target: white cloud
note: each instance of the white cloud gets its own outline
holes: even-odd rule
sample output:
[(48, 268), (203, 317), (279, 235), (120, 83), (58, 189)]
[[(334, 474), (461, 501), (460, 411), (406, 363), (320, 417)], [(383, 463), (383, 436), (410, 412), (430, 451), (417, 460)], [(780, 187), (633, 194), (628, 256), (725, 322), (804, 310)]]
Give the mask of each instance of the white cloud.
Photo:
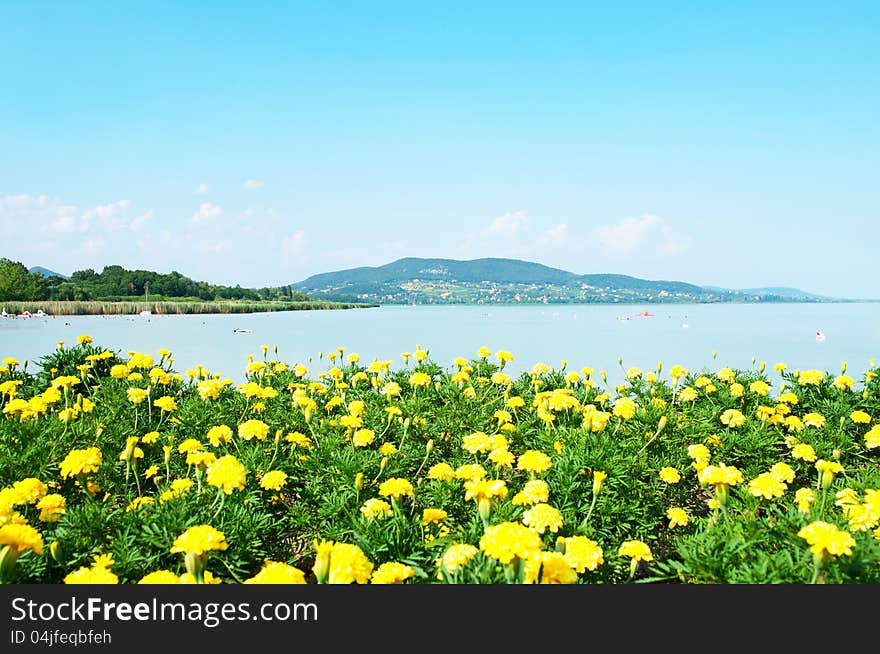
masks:
[(260, 188), (264, 186), (264, 182), (259, 180), (251, 179), (247, 179), (243, 185), (245, 189), (252, 190)]
[(562, 245), (566, 242), (568, 235), (568, 227), (566, 223), (561, 223), (556, 226), (546, 231), (539, 236), (536, 243), (539, 247), (557, 247)]
[(207, 193), (209, 188), (207, 184), (205, 183), (200, 183), (195, 187), (194, 192), (194, 193), (199, 194), (203, 194)]
[(140, 231), (145, 224), (153, 218), (155, 213), (152, 208), (144, 213), (134, 218), (131, 222), (129, 226), (132, 231)]
[(222, 214), (222, 207), (206, 201), (199, 206), (190, 219), (190, 223), (195, 224), (199, 224), (217, 217)]
[(594, 230), (594, 235), (604, 254), (612, 256), (630, 255), (636, 252), (647, 248), (662, 255), (673, 255), (682, 253), (689, 247), (691, 239), (687, 236), (676, 236), (671, 229), (658, 215), (646, 213), (637, 218), (626, 218), (613, 225), (600, 227)]
[(488, 235), (495, 235), (507, 238), (514, 237), (528, 227), (529, 221), (524, 211), (516, 211), (514, 212), (508, 212), (495, 218), (491, 221), (487, 231)]

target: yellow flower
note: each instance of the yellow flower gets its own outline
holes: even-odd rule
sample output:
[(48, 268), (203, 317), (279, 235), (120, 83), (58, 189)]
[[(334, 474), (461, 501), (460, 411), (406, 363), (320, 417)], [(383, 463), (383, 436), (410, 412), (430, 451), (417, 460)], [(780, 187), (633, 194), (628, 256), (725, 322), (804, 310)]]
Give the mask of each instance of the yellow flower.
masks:
[(441, 558), (437, 562), (440, 569), (450, 574), (454, 574), (460, 567), (466, 565), (471, 558), (480, 551), (472, 545), (465, 543), (455, 543), (448, 547)]
[(561, 528), (563, 521), (562, 515), (557, 509), (546, 503), (539, 503), (534, 505), (523, 513), (523, 524), (541, 534), (547, 531), (555, 533)]
[(243, 490), (246, 480), (246, 468), (239, 462), (237, 458), (231, 455), (224, 455), (215, 461), (207, 470), (207, 474), (206, 479), (209, 484), (216, 487), (229, 496), (235, 490)]
[(668, 484), (673, 484), (677, 483), (682, 479), (681, 474), (676, 468), (667, 466), (661, 469), (659, 473), (661, 480)]
[(666, 516), (670, 520), (669, 527), (674, 528), (680, 526), (687, 526), (689, 522), (689, 518), (685, 510), (679, 507), (672, 507), (667, 510)]
[(0, 546), (7, 547), (16, 552), (16, 555), (29, 550), (39, 555), (43, 553), (43, 540), (40, 532), (28, 524), (10, 523), (0, 526)]
[(175, 401), (172, 397), (168, 396), (162, 396), (154, 401), (153, 405), (159, 408), (163, 411), (167, 412), (171, 412), (177, 409), (177, 406)]
[(597, 495), (600, 492), (605, 480), (607, 477), (607, 473), (603, 471), (594, 471), (593, 475), (592, 492)]
[(118, 577), (107, 568), (101, 566), (81, 567), (65, 576), (63, 584), (86, 584), (90, 585), (101, 584), (111, 585), (118, 584)]
[(530, 554), (525, 563), (524, 583), (529, 584), (539, 583), (544, 584), (573, 584), (577, 582), (578, 576), (567, 559), (561, 552), (553, 551), (537, 551)]
[(822, 459), (820, 459), (815, 462), (815, 468), (819, 471), (822, 482), (822, 486), (826, 488), (830, 486), (835, 475), (844, 471), (842, 465), (835, 461), (829, 461)]
[(488, 527), (479, 542), (480, 549), (488, 555), (504, 564), (510, 563), (514, 558), (526, 559), (530, 553), (541, 549), (542, 543), (541, 539), (537, 532), (519, 523), (504, 522), (499, 524)]
[(391, 497), (393, 500), (403, 496), (413, 496), (413, 486), (408, 480), (401, 478), (392, 478), (385, 481), (380, 485), (379, 494), (384, 497)]
[(464, 486), (466, 492), (465, 497), (466, 501), (473, 499), (477, 500), (486, 499), (503, 499), (508, 495), (508, 490), (505, 481), (497, 479), (490, 480), (482, 479), (470, 479), (465, 481)]
[(61, 494), (47, 494), (40, 499), (36, 506), (40, 513), (38, 519), (43, 522), (58, 522), (66, 511), (66, 499)]
[(477, 356), (481, 358), (487, 358), (491, 356), (491, 352), (487, 347), (483, 346), (477, 350)]
[(570, 566), (578, 573), (582, 573), (587, 570), (594, 571), (600, 565), (604, 563), (604, 554), (602, 549), (595, 541), (583, 536), (574, 536), (570, 537), (558, 537), (557, 542), (557, 549), (561, 549)]
[(795, 494), (795, 500), (798, 506), (799, 513), (809, 513), (812, 503), (815, 502), (816, 497), (814, 489), (809, 488), (799, 488)]
[(746, 420), (744, 415), (739, 411), (735, 409), (728, 409), (721, 413), (720, 418), (721, 422), (731, 428), (735, 428), (744, 424)]
[(200, 555), (217, 550), (226, 550), (228, 546), (224, 534), (210, 525), (204, 524), (191, 527), (178, 536), (173, 543), (170, 552)]
[(428, 472), (428, 478), (447, 482), (456, 478), (456, 472), (448, 463), (442, 462), (432, 466)]
[(532, 505), (546, 502), (549, 498), (549, 487), (546, 481), (539, 479), (534, 479), (526, 482), (522, 489), (513, 497), (512, 502), (515, 505)]
[(840, 390), (851, 390), (855, 386), (856, 382), (853, 378), (848, 375), (842, 374), (836, 377), (833, 383), (834, 387)]
[(766, 472), (760, 474), (749, 482), (749, 491), (751, 495), (768, 499), (778, 498), (783, 494), (787, 487), (780, 477), (770, 472)]
[(861, 424), (869, 424), (872, 420), (871, 416), (867, 413), (861, 410), (855, 410), (850, 414), (850, 418), (854, 423)]
[(182, 584), (181, 580), (179, 576), (172, 572), (167, 570), (158, 570), (147, 574), (136, 583), (145, 585), (152, 584)]
[(266, 473), (259, 482), (262, 489), (278, 491), (286, 484), (287, 479), (287, 475), (285, 472), (278, 470), (274, 470)]
[(364, 428), (356, 430), (352, 437), (352, 442), (355, 447), (365, 447), (369, 445), (373, 442), (375, 434), (373, 430)]
[(305, 575), (301, 570), (285, 563), (267, 560), (257, 574), (243, 581), (244, 584), (306, 584)]
[(223, 444), (232, 442), (232, 438), (233, 434), (231, 428), (226, 425), (219, 425), (213, 426), (208, 430), (207, 439), (212, 446), (217, 447)]
[(749, 385), (749, 390), (761, 396), (766, 396), (769, 394), (770, 388), (769, 384), (762, 380), (756, 380)]
[(454, 472), (456, 478), (465, 480), (472, 479), (482, 479), (487, 475), (485, 468), (479, 464), (464, 464), (457, 468)]
[(102, 452), (96, 447), (92, 447), (85, 449), (79, 449), (71, 450), (61, 463), (59, 468), (62, 478), (66, 478), (97, 471), (102, 462)]
[(679, 401), (684, 402), (690, 402), (695, 400), (698, 396), (697, 392), (693, 388), (689, 387), (685, 387), (679, 392), (678, 397)]
[(387, 562), (380, 565), (372, 574), (370, 583), (375, 584), (402, 584), (406, 579), (415, 577), (415, 572), (412, 567), (398, 562)]
[(829, 523), (817, 520), (799, 529), (798, 536), (806, 540), (815, 556), (821, 558), (828, 556), (852, 555), (852, 548), (856, 546), (856, 542), (849, 533)]
[(432, 381), (430, 376), (425, 373), (421, 372), (417, 372), (410, 375), (409, 382), (412, 387), (423, 387), (429, 385)]
[(629, 557), (633, 562), (646, 561), (653, 561), (653, 556), (649, 546), (641, 540), (627, 540), (622, 543), (617, 554), (622, 557)]
[(384, 501), (377, 498), (372, 498), (365, 501), (359, 510), (363, 515), (370, 519), (378, 518), (380, 519), (392, 515), (392, 509), (391, 505)]
[(537, 450), (528, 450), (518, 457), (517, 464), (517, 469), (526, 471), (532, 474), (539, 474), (546, 471), (552, 467), (552, 459), (546, 454)]
[(238, 425), (238, 436), (246, 440), (250, 440), (254, 438), (258, 440), (263, 440), (267, 437), (269, 430), (269, 426), (261, 420), (255, 419), (251, 419)]
[(823, 372), (814, 369), (814, 370), (801, 371), (797, 381), (799, 385), (818, 385), (826, 378)]
[(433, 523), (439, 523), (447, 519), (448, 515), (446, 511), (442, 509), (432, 508), (427, 508), (423, 510), (422, 517), (422, 525), (426, 526)]
[(867, 449), (874, 449), (880, 447), (880, 422), (871, 428), (864, 436), (865, 445)]
[(635, 415), (636, 409), (636, 405), (634, 401), (627, 397), (620, 397), (613, 403), (612, 414), (625, 420), (629, 420)]
[(315, 543), (317, 552), (313, 569), (319, 583), (342, 584), (349, 584), (354, 583), (365, 584), (369, 582), (372, 571), (373, 565), (360, 548), (355, 545), (330, 541), (324, 541)]
[(147, 395), (147, 391), (143, 389), (134, 387), (127, 388), (127, 400), (135, 404), (139, 404), (144, 401)]

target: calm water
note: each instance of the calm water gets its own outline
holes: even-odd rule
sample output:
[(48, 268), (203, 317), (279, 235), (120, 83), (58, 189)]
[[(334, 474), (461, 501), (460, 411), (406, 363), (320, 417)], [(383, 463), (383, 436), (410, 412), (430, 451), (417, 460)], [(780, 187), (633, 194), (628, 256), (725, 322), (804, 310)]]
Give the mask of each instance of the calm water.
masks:
[[(584, 366), (607, 370), (612, 383), (622, 378), (618, 358), (623, 357), (623, 368), (635, 366), (651, 371), (660, 359), (666, 371), (675, 362), (692, 370), (751, 367), (753, 358), (770, 366), (782, 360), (792, 368), (815, 368), (835, 372), (845, 360), (856, 378), (872, 358), (880, 360), (880, 303), (852, 304), (685, 305), (447, 306), (388, 306), (375, 309), (197, 316), (75, 316), (0, 320), (0, 356), (35, 360), (55, 348), (57, 340), (72, 344), (81, 333), (91, 334), (96, 344), (126, 353), (131, 350), (153, 354), (163, 346), (174, 353), (174, 369), (183, 372), (197, 363), (240, 381), (249, 353), (261, 359), (260, 345), (277, 346), (280, 361), (317, 366), (319, 353), (341, 348), (359, 354), (365, 363), (376, 358), (402, 365), (401, 352), (414, 350), (419, 343), (439, 365), (449, 366), (456, 356), (473, 357), (480, 346), (511, 351), (517, 357), (507, 370), (515, 374), (540, 361), (557, 366), (564, 358), (575, 371)], [(821, 343), (815, 339), (817, 329), (827, 336)], [(647, 309), (654, 317), (635, 317)], [(233, 333), (238, 326), (253, 333)]]

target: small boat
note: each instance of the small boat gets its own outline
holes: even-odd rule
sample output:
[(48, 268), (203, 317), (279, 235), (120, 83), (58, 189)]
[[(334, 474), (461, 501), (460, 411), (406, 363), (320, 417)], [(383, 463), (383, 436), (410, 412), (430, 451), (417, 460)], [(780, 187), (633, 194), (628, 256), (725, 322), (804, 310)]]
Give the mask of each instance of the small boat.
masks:
[(148, 316), (152, 315), (152, 312), (149, 310), (141, 310), (138, 315), (143, 316)]
[(635, 314), (637, 318), (638, 317), (653, 317), (656, 315), (651, 313), (649, 313), (646, 309), (644, 312)]
[(681, 327), (686, 329), (689, 328), (689, 324), (687, 323), (682, 323)]
[(815, 337), (815, 338), (817, 342), (821, 342), (825, 341), (826, 338), (824, 333), (820, 330), (816, 332)]
[(253, 331), (252, 329), (236, 328), (232, 331), (235, 333), (252, 333)]

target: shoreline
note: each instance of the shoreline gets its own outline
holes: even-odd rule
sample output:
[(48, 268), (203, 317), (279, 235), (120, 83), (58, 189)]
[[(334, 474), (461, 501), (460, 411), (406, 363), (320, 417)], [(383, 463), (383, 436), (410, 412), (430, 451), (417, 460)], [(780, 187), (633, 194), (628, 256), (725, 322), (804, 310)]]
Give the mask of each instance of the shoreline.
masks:
[(3, 318), (12, 319), (25, 319), (36, 317), (99, 315), (138, 315), (144, 312), (150, 312), (144, 315), (189, 315), (234, 314), (313, 310), (341, 310), (379, 307), (375, 304), (322, 301), (288, 302), (249, 302), (227, 301), (186, 302), (161, 301), (157, 302), (93, 301), (12, 301), (7, 303), (0, 302), (0, 308), (8, 314)]

